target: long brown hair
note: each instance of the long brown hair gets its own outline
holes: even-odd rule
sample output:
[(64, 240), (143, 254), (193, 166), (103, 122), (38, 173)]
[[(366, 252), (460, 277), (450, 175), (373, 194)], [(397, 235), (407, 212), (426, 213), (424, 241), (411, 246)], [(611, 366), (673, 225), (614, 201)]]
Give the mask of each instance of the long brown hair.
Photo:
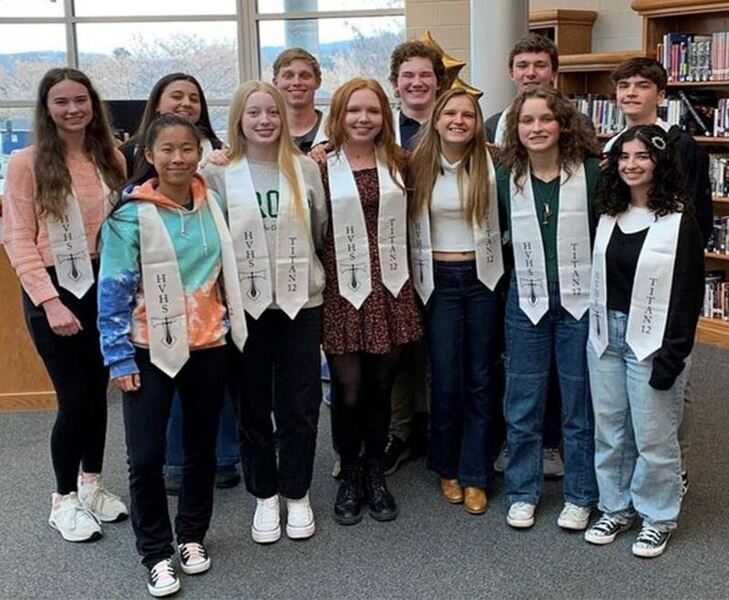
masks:
[(377, 96), (383, 118), (382, 127), (374, 140), (377, 155), (387, 164), (390, 174), (394, 181), (398, 181), (397, 174), (404, 179), (406, 158), (406, 152), (396, 144), (392, 110), (387, 97), (381, 86), (376, 80), (357, 77), (344, 83), (335, 91), (331, 101), (330, 111), (326, 121), (325, 132), (334, 151), (339, 152), (347, 139), (345, 120), (349, 101), (353, 93), (360, 90), (370, 90)]
[(528, 152), (519, 139), (518, 128), (521, 110), (526, 100), (534, 98), (543, 99), (559, 124), (560, 130), (558, 145), (560, 165), (568, 174), (590, 156), (599, 156), (600, 148), (594, 133), (588, 126), (584, 118), (567, 98), (553, 88), (540, 86), (521, 92), (513, 102), (507, 115), (504, 142), (501, 149), (500, 160), (503, 167), (513, 173), (517, 187), (522, 188), (529, 163)]
[(254, 92), (262, 92), (271, 96), (280, 115), (281, 127), (278, 142), (277, 162), (292, 191), (294, 207), (299, 218), (303, 220), (306, 212), (304, 199), (305, 191), (299, 188), (298, 180), (296, 176), (295, 163), (301, 153), (292, 141), (287, 119), (285, 102), (282, 95), (273, 85), (257, 80), (252, 80), (243, 84), (235, 91), (229, 112), (227, 139), (229, 145), (228, 156), (232, 162), (240, 160), (246, 156), (248, 143), (242, 129), (242, 119), (247, 101)]
[(45, 73), (39, 85), (33, 124), (34, 166), (36, 189), (36, 200), (44, 213), (60, 218), (65, 211), (68, 196), (73, 192), (71, 178), (66, 162), (67, 149), (64, 142), (58, 134), (57, 129), (48, 109), (48, 96), (51, 88), (62, 81), (69, 80), (79, 83), (87, 89), (91, 102), (93, 116), (85, 130), (84, 149), (99, 171), (103, 180), (110, 189), (114, 189), (121, 185), (125, 176), (115, 155), (115, 146), (106, 112), (98, 94), (86, 75), (80, 71), (70, 68), (54, 68)]
[[(408, 187), (412, 192), (410, 197), (409, 214), (414, 219), (431, 206), (433, 186), (441, 170), (441, 139), (436, 127), (438, 121), (450, 100), (459, 97), (467, 97), (471, 102), (476, 118), (474, 135), (468, 144), (465, 154), (458, 167), (458, 185), (463, 209), (470, 222), (482, 226), (487, 217), (490, 201), (496, 200), (489, 198), (489, 182), (488, 159), (485, 138), (483, 116), (477, 100), (464, 89), (450, 89), (441, 95), (435, 105), (432, 118), (421, 130), (418, 143), (409, 162), (408, 177)], [(467, 193), (464, 194), (466, 180), (468, 182)]]

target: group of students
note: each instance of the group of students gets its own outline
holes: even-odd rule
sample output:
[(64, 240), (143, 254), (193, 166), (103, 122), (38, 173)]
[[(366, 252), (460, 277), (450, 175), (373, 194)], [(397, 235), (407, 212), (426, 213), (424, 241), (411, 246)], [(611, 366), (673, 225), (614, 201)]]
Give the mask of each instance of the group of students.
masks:
[[(191, 75), (169, 74), (154, 87), (138, 134), (118, 151), (98, 95), (87, 77), (75, 69), (52, 69), (40, 81), (32, 146), (11, 156), (5, 195), (5, 248), (21, 280), (27, 326), (57, 390), (58, 412), (50, 444), (57, 481), (49, 522), (70, 542), (99, 538), (99, 522), (124, 519), (128, 508), (101, 482), (108, 377), (122, 390), (132, 524), (152, 596), (170, 595), (181, 588), (173, 562), (175, 537), (183, 573), (202, 574), (212, 563), (203, 542), (211, 520), (222, 410), (227, 396), (235, 407), (246, 488), (257, 499), (251, 534), (261, 544), (281, 538), (281, 499), (285, 500), (287, 536), (305, 540), (317, 530), (309, 498), (321, 397), (320, 348), (324, 348), (333, 378), (332, 437), (342, 465), (333, 518), (344, 526), (360, 522), (365, 511), (381, 522), (397, 518), (398, 507), (384, 480), (393, 384), (404, 356), (424, 337), (431, 381), (428, 466), (438, 474), (443, 497), (476, 515), (485, 512), (505, 423), (508, 458), (505, 468), (506, 522), (517, 529), (532, 526), (541, 492), (544, 418), (551, 371), (557, 372), (566, 500), (557, 524), (564, 529), (584, 530), (587, 542), (605, 544), (643, 519), (632, 553), (648, 558), (662, 553), (680, 512), (684, 463), (678, 443), (690, 353), (703, 296), (703, 239), (693, 212), (705, 223), (707, 208), (695, 185), (701, 167), (687, 179), (675, 146), (689, 142), (657, 119), (656, 107), (666, 88), (665, 70), (652, 59), (632, 59), (616, 70), (617, 99), (630, 125), (602, 152), (588, 123), (553, 86), (559, 62), (551, 41), (529, 34), (511, 52), (509, 69), (519, 95), (502, 115), (485, 123), (477, 100), (464, 90), (444, 89), (445, 72), (439, 52), (420, 42), (405, 42), (393, 52), (390, 79), (402, 105), (394, 115), (380, 83), (356, 77), (336, 89), (326, 116), (313, 107), (321, 76), (317, 60), (303, 49), (286, 49), (275, 62), (273, 84), (249, 80), (234, 92), (224, 150), (211, 128), (202, 88)], [(163, 475), (172, 398), (179, 402), (182, 457), (175, 535), (169, 518)], [(587, 528), (595, 504), (603, 515)]]

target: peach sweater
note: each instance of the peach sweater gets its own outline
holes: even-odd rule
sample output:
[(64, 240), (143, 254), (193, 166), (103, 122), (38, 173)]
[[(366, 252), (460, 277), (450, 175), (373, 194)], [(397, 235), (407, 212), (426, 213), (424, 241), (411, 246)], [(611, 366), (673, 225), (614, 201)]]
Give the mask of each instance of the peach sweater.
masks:
[[(32, 146), (12, 154), (8, 167), (3, 203), (4, 247), (24, 289), (34, 304), (38, 305), (59, 295), (45, 268), (54, 264), (53, 257), (49, 247), (48, 234), (44, 218), (40, 216), (40, 209), (35, 200), (34, 150)], [(78, 199), (91, 256), (95, 258), (97, 234), (105, 215), (103, 189), (94, 164), (87, 160), (83, 161), (68, 159), (67, 164), (71, 177), (73, 189)], [(115, 151), (121, 168), (125, 163), (123, 155)]]

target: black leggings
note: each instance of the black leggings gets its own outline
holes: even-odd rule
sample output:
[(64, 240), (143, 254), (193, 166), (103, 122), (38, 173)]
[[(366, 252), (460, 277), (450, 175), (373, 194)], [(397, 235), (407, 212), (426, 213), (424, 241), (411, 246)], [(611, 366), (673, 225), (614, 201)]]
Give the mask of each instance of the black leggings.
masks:
[(98, 473), (102, 471), (106, 432), (108, 371), (103, 364), (97, 327), (96, 285), (92, 286), (81, 300), (57, 285), (54, 268), (48, 268), (49, 273), (59, 292), (60, 300), (79, 320), (83, 329), (77, 334), (70, 336), (59, 336), (52, 331), (42, 307), (36, 307), (27, 295), (23, 292), (23, 305), (26, 323), (31, 337), (51, 379), (57, 397), (58, 409), (51, 436), (51, 456), (59, 494), (67, 494), (77, 489), (77, 478), (80, 464), (83, 471), (89, 473)]
[(383, 355), (363, 353), (327, 354), (327, 359), (331, 372), (335, 392), (331, 409), (332, 421), (332, 435), (344, 466), (348, 466), (358, 461), (363, 445), (366, 459), (383, 460), (390, 421), (391, 405), (390, 400), (392, 388), (402, 348), (398, 347), (391, 352)]

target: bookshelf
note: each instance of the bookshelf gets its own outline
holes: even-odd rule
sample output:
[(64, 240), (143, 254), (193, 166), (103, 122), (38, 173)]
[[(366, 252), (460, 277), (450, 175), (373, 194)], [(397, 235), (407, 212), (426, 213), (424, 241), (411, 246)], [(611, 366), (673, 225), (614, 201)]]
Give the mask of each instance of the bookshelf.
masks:
[[(729, 31), (729, 2), (716, 0), (633, 0), (631, 8), (643, 17), (643, 53), (648, 56), (655, 56), (656, 47), (665, 34), (679, 32), (698, 34), (709, 34), (720, 31)], [(720, 319), (701, 317), (697, 332), (698, 341), (722, 347), (729, 348), (729, 323)], [(691, 82), (669, 82), (669, 89), (689, 88), (712, 89), (723, 95), (729, 92), (729, 80), (723, 81)], [(706, 253), (706, 270), (723, 270), (726, 274), (729, 269), (729, 254)], [(697, 136), (696, 141), (717, 152), (727, 152), (729, 147), (729, 138), (724, 138)], [(716, 196), (713, 200), (716, 213), (725, 215), (729, 209), (729, 197)]]
[(591, 37), (592, 27), (598, 15), (595, 11), (558, 9), (529, 12), (529, 30), (552, 40), (558, 48), (561, 55), (583, 53), (590, 53), (592, 42)]

